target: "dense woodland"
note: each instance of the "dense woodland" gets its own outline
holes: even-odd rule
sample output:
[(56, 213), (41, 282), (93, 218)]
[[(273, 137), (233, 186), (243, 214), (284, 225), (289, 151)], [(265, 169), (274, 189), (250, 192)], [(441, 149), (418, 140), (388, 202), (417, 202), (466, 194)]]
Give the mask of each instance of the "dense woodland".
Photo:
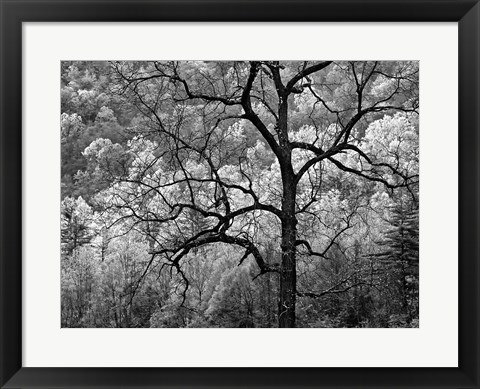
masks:
[(61, 165), (62, 187), (61, 220), (61, 327), (419, 327), (419, 244), (418, 199), (419, 129), (418, 62), (396, 61), (364, 62), (302, 61), (203, 62), (199, 61), (161, 62), (85, 62), (61, 63)]

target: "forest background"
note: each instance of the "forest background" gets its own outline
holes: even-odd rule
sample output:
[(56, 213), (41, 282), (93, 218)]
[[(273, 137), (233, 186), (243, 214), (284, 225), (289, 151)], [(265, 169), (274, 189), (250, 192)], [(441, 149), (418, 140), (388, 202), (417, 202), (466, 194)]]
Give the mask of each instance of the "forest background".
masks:
[(62, 62), (61, 114), (62, 169), (62, 275), (62, 327), (418, 327), (418, 62), (274, 62), (81, 62)]

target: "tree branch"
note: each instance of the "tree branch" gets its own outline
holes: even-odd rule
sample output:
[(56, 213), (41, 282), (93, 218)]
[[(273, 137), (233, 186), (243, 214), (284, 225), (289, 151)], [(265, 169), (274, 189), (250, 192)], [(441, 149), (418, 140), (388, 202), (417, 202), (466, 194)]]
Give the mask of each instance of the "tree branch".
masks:
[(303, 69), (303, 70), (296, 74), (287, 84), (285, 88), (285, 92), (287, 95), (291, 93), (293, 88), (297, 82), (303, 78), (304, 78), (311, 74), (321, 70), (325, 68), (330, 65), (333, 61), (324, 61)]

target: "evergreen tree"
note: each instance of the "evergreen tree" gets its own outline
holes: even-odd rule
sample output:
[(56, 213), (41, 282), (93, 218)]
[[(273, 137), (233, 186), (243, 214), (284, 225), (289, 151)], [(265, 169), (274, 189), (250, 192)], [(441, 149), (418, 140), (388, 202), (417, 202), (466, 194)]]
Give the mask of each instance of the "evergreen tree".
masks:
[(403, 200), (391, 207), (388, 222), (390, 226), (384, 233), (382, 238), (378, 243), (383, 249), (383, 251), (372, 256), (378, 260), (389, 276), (388, 277), (395, 287), (398, 296), (397, 300), (400, 306), (397, 315), (392, 315), (391, 320), (411, 322), (413, 318), (418, 317), (418, 292), (419, 262), (419, 232), (418, 205), (410, 201)]

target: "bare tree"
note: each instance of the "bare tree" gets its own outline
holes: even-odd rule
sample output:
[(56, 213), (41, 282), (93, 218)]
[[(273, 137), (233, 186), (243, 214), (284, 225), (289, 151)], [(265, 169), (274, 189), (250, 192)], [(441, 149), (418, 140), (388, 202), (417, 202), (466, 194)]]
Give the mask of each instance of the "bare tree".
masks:
[[(402, 169), (401, 164), (382, 160), (362, 149), (360, 141), (368, 124), (386, 114), (397, 112), (416, 113), (418, 108), (418, 65), (414, 62), (300, 62), (253, 61), (243, 62), (113, 62), (111, 67), (115, 80), (115, 92), (127, 97), (141, 113), (137, 127), (132, 129), (146, 139), (155, 140), (158, 145), (152, 152), (155, 158), (147, 160), (134, 175), (116, 167), (117, 182), (133, 185), (123, 186), (114, 202), (116, 208), (121, 209), (118, 220), (131, 220), (130, 228), (141, 229), (155, 242), (151, 260), (144, 274), (157, 258), (184, 277), (185, 293), (189, 283), (182, 270), (181, 261), (191, 251), (208, 244), (221, 243), (239, 246), (245, 250), (240, 263), (252, 255), (259, 269), (259, 275), (271, 272), (279, 273), (278, 327), (294, 327), (296, 298), (316, 294), (297, 290), (296, 257), (298, 251), (325, 258), (337, 238), (349, 228), (348, 219), (322, 250), (314, 250), (309, 240), (299, 234), (297, 226), (300, 218), (319, 200), (322, 191), (321, 166), (330, 166), (345, 174), (381, 184), (392, 190), (399, 187), (409, 188), (418, 181), (418, 176)], [(255, 230), (261, 218), (274, 228), (278, 226), (281, 257), (274, 261), (266, 262), (264, 249), (256, 237), (263, 232)], [(268, 189), (259, 184), (257, 165), (267, 161), (278, 163), (280, 174), (278, 185), (273, 181)], [(248, 149), (259, 140), (266, 148), (264, 159), (252, 162)], [(244, 142), (238, 142), (230, 136), (237, 123), (241, 123), (247, 133)], [(226, 177), (222, 169), (227, 165), (236, 165), (241, 178)], [(161, 159), (164, 170), (175, 172), (167, 176), (152, 172), (150, 168)], [(193, 173), (189, 163), (193, 159), (205, 169), (202, 174)], [(300, 138), (291, 135), (305, 124), (309, 136)], [(161, 207), (145, 206), (153, 196), (161, 203)], [(309, 191), (298, 196), (303, 181), (309, 182)], [(348, 278), (325, 293), (344, 289)], [(173, 188), (182, 193), (172, 197)], [(300, 152), (300, 162), (293, 162)], [(357, 163), (348, 163), (346, 156)]]

